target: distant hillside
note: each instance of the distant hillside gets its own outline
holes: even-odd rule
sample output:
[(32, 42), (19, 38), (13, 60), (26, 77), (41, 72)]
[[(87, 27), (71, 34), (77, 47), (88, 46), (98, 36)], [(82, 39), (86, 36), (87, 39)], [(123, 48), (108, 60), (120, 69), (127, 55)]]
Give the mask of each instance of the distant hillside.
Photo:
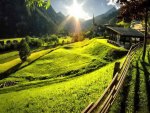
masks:
[[(97, 24), (102, 24), (100, 25), (108, 24), (112, 24), (112, 25), (116, 23), (117, 19), (116, 16), (117, 18), (118, 12), (115, 8), (113, 8), (111, 9), (105, 13), (101, 15), (95, 17), (95, 20)], [(93, 18), (91, 19), (86, 21), (82, 23), (82, 29), (85, 30), (90, 29), (92, 27), (93, 23)]]
[(65, 18), (62, 13), (56, 13), (52, 6), (47, 9), (41, 8), (36, 7), (36, 6), (32, 9), (27, 8), (25, 4), (25, 0), (12, 0), (14, 1), (8, 0), (1, 0), (0, 5), (0, 38), (11, 37), (20, 37), (28, 35), (31, 35), (38, 36), (51, 33), (55, 33), (57, 31), (57, 27), (64, 19)]

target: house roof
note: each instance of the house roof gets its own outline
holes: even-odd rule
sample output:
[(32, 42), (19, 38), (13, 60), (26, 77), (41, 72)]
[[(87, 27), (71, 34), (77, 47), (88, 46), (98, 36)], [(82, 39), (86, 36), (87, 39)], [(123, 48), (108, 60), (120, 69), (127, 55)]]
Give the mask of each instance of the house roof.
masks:
[(115, 32), (120, 35), (123, 36), (128, 37), (126, 36), (131, 37), (144, 37), (144, 34), (134, 29), (129, 28), (117, 27), (106, 27), (109, 29), (113, 31), (114, 32)]

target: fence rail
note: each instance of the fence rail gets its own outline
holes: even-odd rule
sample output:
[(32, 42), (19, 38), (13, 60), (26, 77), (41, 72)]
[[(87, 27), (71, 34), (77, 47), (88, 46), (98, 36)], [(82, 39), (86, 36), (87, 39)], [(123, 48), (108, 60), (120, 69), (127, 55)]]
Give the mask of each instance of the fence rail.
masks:
[(83, 113), (107, 113), (111, 105), (112, 105), (120, 90), (123, 85), (125, 78), (131, 62), (136, 52), (143, 44), (144, 43), (140, 42), (136, 44), (132, 46), (131, 46), (130, 50), (129, 50), (125, 60), (122, 65), (119, 71), (119, 72), (116, 73), (112, 81), (101, 96), (94, 104), (93, 102), (88, 105), (82, 112)]

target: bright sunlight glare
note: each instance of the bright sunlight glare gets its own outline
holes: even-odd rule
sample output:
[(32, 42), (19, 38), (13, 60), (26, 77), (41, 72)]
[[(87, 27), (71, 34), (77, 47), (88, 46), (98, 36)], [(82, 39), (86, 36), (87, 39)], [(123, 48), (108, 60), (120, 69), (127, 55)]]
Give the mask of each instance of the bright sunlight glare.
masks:
[(87, 20), (91, 18), (90, 17), (88, 14), (89, 13), (87, 13), (82, 9), (83, 5), (83, 4), (84, 3), (80, 4), (76, 1), (78, 0), (74, 0), (72, 5), (71, 6), (67, 6), (66, 8), (68, 12), (69, 15), (75, 17), (77, 19), (81, 19), (79, 18)]

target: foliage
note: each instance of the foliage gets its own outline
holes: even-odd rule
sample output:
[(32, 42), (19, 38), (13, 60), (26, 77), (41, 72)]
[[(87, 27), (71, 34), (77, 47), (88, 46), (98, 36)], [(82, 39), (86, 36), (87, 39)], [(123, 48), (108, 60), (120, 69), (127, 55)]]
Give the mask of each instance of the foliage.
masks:
[(58, 36), (54, 34), (50, 36), (50, 41), (52, 42), (54, 42), (58, 43)]
[(50, 5), (50, 0), (25, 0), (26, 2), (27, 7), (28, 7), (32, 8), (36, 5), (40, 7), (45, 7), (47, 9)]
[(53, 44), (54, 45), (56, 46), (59, 42), (58, 36), (54, 34), (52, 35), (49, 36), (49, 35), (44, 36), (42, 40), (49, 45)]
[(123, 21), (121, 21), (115, 24), (118, 26), (121, 26), (127, 28), (131, 27), (130, 26), (130, 23), (127, 23)]
[(26, 42), (30, 45), (31, 41), (31, 37), (30, 36), (26, 36), (25, 38)]
[(63, 29), (61, 30), (60, 30), (58, 34), (60, 38), (61, 37), (68, 36), (69, 34), (69, 32), (67, 30)]
[(19, 54), (20, 58), (22, 61), (26, 61), (28, 56), (30, 55), (30, 48), (27, 42), (23, 39), (22, 40), (20, 43), (19, 50)]
[(38, 48), (42, 46), (43, 42), (41, 39), (31, 39), (31, 43), (29, 44), (31, 48)]
[(3, 52), (1, 53), (15, 50), (18, 50), (19, 44), (19, 40), (20, 42), (21, 38), (15, 38), (13, 39), (1, 39), (0, 42), (1, 42), (0, 45), (1, 45), (0, 48), (0, 52)]
[(43, 45), (43, 41), (41, 39), (37, 38), (33, 38), (29, 36), (26, 36), (25, 39), (26, 41), (30, 47), (30, 48), (34, 48), (32, 49), (37, 48), (38, 48), (42, 46)]
[(91, 39), (93, 36), (93, 32), (92, 31), (88, 31), (83, 35), (86, 37)]
[(121, 5), (120, 14), (119, 18), (122, 19), (124, 19), (125, 22), (129, 22), (134, 19), (136, 20), (140, 20), (145, 18), (146, 7), (147, 7), (149, 11), (150, 9), (149, 4), (149, 0), (118, 0), (118, 3)]

